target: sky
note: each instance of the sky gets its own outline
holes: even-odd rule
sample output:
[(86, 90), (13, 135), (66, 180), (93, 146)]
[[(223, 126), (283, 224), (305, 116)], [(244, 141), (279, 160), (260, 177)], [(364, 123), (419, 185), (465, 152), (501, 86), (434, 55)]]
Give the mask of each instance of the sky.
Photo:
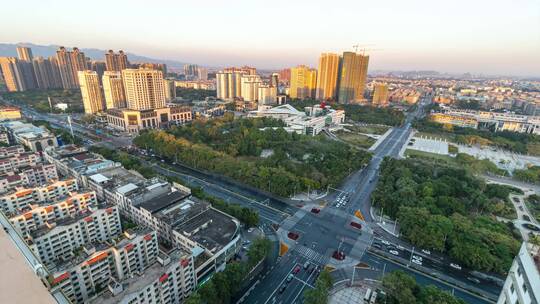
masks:
[(131, 0), (95, 0), (82, 2), (70, 0), (33, 0), (19, 1), (7, 0), (1, 5), (4, 13), (0, 19), (0, 42), (9, 43), (30, 42), (35, 44), (77, 46), (83, 48), (122, 49), (135, 54), (211, 66), (251, 65), (263, 69), (274, 69), (304, 64), (316, 67), (320, 53), (351, 51), (354, 45), (360, 45), (370, 57), (370, 70), (434, 70), (453, 73), (471, 72), (493, 75), (540, 76), (540, 0), (455, 0), (451, 1), (429, 0), (326, 0), (263, 0), (153, 0), (149, 1)]

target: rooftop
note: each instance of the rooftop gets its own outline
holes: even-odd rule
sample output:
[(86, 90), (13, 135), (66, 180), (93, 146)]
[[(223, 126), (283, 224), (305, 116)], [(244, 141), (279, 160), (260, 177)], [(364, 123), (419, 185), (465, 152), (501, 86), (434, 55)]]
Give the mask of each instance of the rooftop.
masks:
[(182, 235), (199, 244), (214, 254), (230, 243), (230, 242), (236, 235), (239, 224), (236, 219), (217, 210), (210, 207), (209, 203), (197, 199), (193, 197), (185, 197), (180, 200), (159, 211), (155, 216), (166, 222)]
[(153, 214), (167, 208), (172, 205), (177, 203), (190, 196), (190, 194), (180, 191), (173, 191), (166, 193), (145, 201), (137, 205), (139, 208), (143, 208), (149, 211)]
[[(179, 263), (183, 258), (189, 258), (189, 254), (182, 250), (177, 249), (168, 254), (170, 261), (163, 264), (156, 262), (146, 269), (143, 274), (136, 276), (136, 275), (129, 279), (115, 283), (122, 286), (123, 291), (115, 295), (109, 290), (108, 290), (100, 296), (90, 301), (89, 304), (113, 304), (118, 303), (125, 297), (131, 294), (141, 292), (139, 291), (161, 278), (171, 265), (175, 263)], [(163, 253), (160, 253), (160, 258), (166, 258)]]

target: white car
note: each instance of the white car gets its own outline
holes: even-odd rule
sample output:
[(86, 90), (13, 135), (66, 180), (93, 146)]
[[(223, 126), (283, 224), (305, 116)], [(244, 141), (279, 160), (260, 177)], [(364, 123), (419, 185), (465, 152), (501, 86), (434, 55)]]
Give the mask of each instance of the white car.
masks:
[(460, 270), (463, 268), (459, 265), (454, 263), (450, 263), (450, 267), (454, 268), (455, 269)]
[(389, 242), (385, 240), (381, 240), (381, 242), (385, 245), (390, 245), (390, 243)]
[(394, 255), (399, 256), (399, 252), (395, 250), (390, 250), (389, 252)]
[(414, 255), (412, 257), (413, 260), (417, 260), (422, 261), (423, 260), (422, 257)]
[(422, 265), (422, 261), (421, 260), (413, 259), (412, 262), (418, 265)]
[(420, 250), (425, 254), (429, 255), (432, 253), (428, 250), (424, 249)]
[(398, 249), (402, 250), (406, 249), (404, 247), (398, 244), (397, 247)]

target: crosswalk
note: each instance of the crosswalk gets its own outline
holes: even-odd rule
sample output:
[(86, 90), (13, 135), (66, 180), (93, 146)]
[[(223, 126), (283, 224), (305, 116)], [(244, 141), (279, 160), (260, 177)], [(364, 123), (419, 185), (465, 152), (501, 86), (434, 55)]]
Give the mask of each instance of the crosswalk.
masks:
[(310, 248), (301, 245), (294, 247), (294, 251), (306, 258), (312, 262), (319, 265), (325, 265), (328, 263), (329, 257), (321, 254), (317, 252)]

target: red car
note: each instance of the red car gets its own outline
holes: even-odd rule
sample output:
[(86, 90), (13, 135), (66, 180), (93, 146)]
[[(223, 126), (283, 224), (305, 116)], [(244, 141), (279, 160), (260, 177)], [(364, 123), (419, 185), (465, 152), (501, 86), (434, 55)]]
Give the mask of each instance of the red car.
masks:
[(293, 232), (289, 232), (287, 236), (289, 236), (287, 237), (293, 240), (297, 240), (299, 237), (299, 235), (297, 233)]
[(359, 223), (355, 222), (351, 222), (350, 225), (355, 228), (360, 229), (362, 229), (362, 225)]
[(316, 208), (312, 208), (311, 211), (313, 213), (318, 214), (320, 211), (320, 209)]
[(345, 259), (345, 255), (344, 252), (338, 252), (337, 250), (333, 253), (332, 257), (337, 260), (341, 260), (340, 261)]
[(294, 274), (296, 274), (301, 270), (300, 266), (296, 266), (293, 271)]

